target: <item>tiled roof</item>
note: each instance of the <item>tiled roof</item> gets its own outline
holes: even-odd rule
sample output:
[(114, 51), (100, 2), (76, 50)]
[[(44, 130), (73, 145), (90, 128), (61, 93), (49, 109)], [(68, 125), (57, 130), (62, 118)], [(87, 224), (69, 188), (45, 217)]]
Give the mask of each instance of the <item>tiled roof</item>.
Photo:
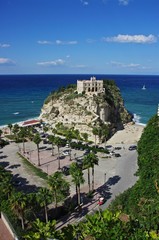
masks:
[(28, 125), (32, 125), (39, 124), (41, 122), (38, 120), (27, 120), (29, 121), (25, 121), (22, 125), (23, 126)]

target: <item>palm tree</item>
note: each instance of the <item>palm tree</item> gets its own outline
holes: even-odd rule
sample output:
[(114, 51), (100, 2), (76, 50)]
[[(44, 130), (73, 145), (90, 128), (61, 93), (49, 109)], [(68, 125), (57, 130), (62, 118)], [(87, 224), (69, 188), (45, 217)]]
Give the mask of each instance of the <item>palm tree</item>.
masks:
[(56, 222), (55, 220), (49, 221), (46, 223), (45, 223), (41, 221), (38, 218), (33, 222), (32, 227), (32, 231), (29, 232), (23, 237), (27, 240), (40, 239), (46, 240), (57, 239), (63, 239), (59, 237), (61, 235), (59, 231), (56, 231), (55, 226), (56, 228)]
[(90, 166), (91, 168), (90, 160), (88, 155), (86, 155), (83, 160), (83, 164), (86, 168), (88, 171), (88, 181), (89, 193), (91, 189), (90, 178)]
[(98, 134), (98, 128), (94, 127), (92, 131), (92, 132), (95, 137), (95, 148), (96, 146), (96, 137)]
[(39, 149), (39, 145), (41, 141), (40, 135), (37, 133), (33, 138), (33, 142), (37, 145), (38, 159), (38, 166), (40, 166), (40, 162)]
[(48, 177), (48, 183), (50, 190), (53, 195), (53, 199), (55, 203), (55, 209), (57, 209), (57, 206), (58, 202), (59, 202), (65, 199), (69, 194), (69, 183), (63, 178), (63, 174), (60, 172), (55, 172), (54, 174)]
[(0, 167), (0, 194), (1, 192), (0, 197), (2, 197), (2, 195), (5, 199), (7, 198), (8, 200), (13, 189), (13, 185), (11, 184), (12, 176), (11, 172), (10, 172), (6, 170), (1, 166)]
[(51, 204), (51, 196), (50, 191), (46, 188), (40, 188), (37, 194), (36, 193), (37, 200), (42, 208), (43, 206), (44, 208), (45, 214), (46, 224), (48, 221), (48, 211), (47, 206), (50, 202)]
[(94, 191), (94, 165), (98, 165), (99, 158), (98, 160), (98, 157), (94, 154), (96, 153), (91, 152), (89, 153), (88, 153), (86, 157), (87, 161), (88, 163), (89, 161), (89, 165), (92, 169), (92, 191)]
[(56, 128), (52, 128), (52, 132), (55, 137), (56, 132), (57, 134), (57, 129)]
[(21, 127), (19, 133), (18, 132), (18, 137), (22, 140), (23, 144), (23, 153), (25, 153), (25, 142), (27, 135), (27, 129), (26, 129), (23, 127)]
[(46, 126), (44, 126), (43, 129), (44, 133), (45, 133), (50, 129)]
[(77, 193), (77, 201), (79, 208), (80, 206), (80, 185), (84, 183), (85, 180), (84, 179), (82, 170), (79, 167), (77, 163), (72, 163), (70, 166), (70, 173), (72, 177), (72, 182), (76, 185)]
[(48, 140), (49, 138), (49, 142), (51, 142), (52, 146), (52, 156), (54, 156), (54, 150), (53, 143), (54, 145), (55, 136), (53, 135), (49, 135)]
[(104, 125), (102, 129), (102, 133), (104, 137), (105, 142), (105, 146), (106, 148), (106, 143), (109, 132), (109, 130), (108, 125)]
[(15, 140), (17, 140), (18, 133), (20, 128), (18, 124), (15, 124), (12, 129), (12, 131), (15, 136)]
[(12, 131), (13, 125), (12, 124), (8, 124), (8, 128), (10, 129), (10, 135), (11, 133), (11, 129)]
[(69, 154), (70, 156), (70, 162), (71, 160), (71, 143), (73, 136), (73, 134), (70, 128), (67, 132), (66, 137), (67, 140), (69, 144), (70, 148)]
[(24, 230), (24, 214), (26, 209), (27, 203), (27, 198), (26, 194), (25, 194), (21, 192), (18, 192), (14, 194), (10, 197), (10, 200), (11, 208), (21, 221), (21, 225), (23, 230)]
[(82, 135), (82, 136), (85, 142), (89, 141), (88, 140), (88, 134), (85, 132), (80, 134)]
[(62, 143), (62, 141), (60, 137), (55, 137), (54, 140), (55, 145), (57, 145), (58, 151), (58, 169), (62, 168), (60, 166), (60, 150), (59, 152), (60, 148), (60, 147)]
[(75, 129), (74, 132), (74, 134), (78, 141), (79, 142), (81, 138), (80, 135), (80, 133), (78, 129)]

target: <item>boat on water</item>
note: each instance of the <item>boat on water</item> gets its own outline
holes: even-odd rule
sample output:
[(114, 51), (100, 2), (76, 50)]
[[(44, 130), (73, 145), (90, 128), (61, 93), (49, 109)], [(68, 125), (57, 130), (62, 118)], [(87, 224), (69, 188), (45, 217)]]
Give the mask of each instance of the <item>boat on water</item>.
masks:
[(143, 85), (142, 90), (145, 90), (146, 89), (145, 85)]

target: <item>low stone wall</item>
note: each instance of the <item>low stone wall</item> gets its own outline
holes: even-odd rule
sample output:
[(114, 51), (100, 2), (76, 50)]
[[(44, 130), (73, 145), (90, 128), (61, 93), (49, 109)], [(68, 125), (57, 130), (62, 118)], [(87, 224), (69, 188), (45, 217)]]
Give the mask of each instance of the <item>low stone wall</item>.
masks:
[(10, 233), (12, 236), (14, 240), (18, 240), (18, 238), (15, 232), (15, 231), (12, 226), (8, 218), (5, 213), (1, 212), (1, 219)]

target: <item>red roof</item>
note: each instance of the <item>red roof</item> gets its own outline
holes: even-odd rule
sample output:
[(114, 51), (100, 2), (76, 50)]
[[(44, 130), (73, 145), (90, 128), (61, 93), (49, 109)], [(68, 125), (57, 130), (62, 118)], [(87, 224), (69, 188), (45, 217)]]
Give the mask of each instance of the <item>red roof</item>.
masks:
[(38, 120), (29, 120), (27, 121), (26, 121), (22, 124), (23, 126), (28, 125), (35, 125), (40, 123), (40, 121)]

